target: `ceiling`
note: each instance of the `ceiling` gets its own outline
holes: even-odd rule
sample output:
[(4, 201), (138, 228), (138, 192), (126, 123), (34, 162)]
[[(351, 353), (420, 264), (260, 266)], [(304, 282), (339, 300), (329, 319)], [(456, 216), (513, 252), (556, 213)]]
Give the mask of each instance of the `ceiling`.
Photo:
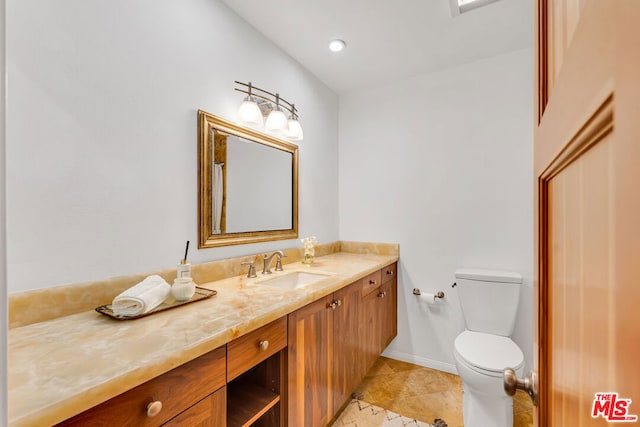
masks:
[[(448, 0), (237, 0), (221, 0), (249, 23), (314, 74), (335, 92), (340, 94), (443, 68), (449, 67), (505, 52), (532, 46), (533, 0), (501, 0), (452, 18)], [(348, 46), (341, 52), (335, 53), (328, 50), (328, 42), (336, 38), (344, 40)]]

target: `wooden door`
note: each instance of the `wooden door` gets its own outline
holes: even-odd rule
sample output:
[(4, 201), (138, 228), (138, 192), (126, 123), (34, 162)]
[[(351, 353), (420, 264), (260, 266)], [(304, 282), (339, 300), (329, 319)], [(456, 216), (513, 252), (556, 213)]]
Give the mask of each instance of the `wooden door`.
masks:
[(331, 363), (333, 348), (333, 317), (332, 308), (333, 296), (327, 296), (288, 315), (288, 425), (293, 426), (326, 426), (333, 415), (332, 367)]
[(360, 323), (361, 351), (361, 355), (364, 365), (364, 374), (369, 371), (380, 354), (382, 338), (382, 306), (379, 287), (361, 298), (361, 318)]
[(534, 420), (537, 426), (604, 425), (607, 414), (603, 402), (592, 418), (595, 394), (599, 392), (616, 392), (620, 399), (632, 399), (627, 415), (640, 414), (640, 367), (637, 362), (640, 345), (640, 166), (640, 3), (636, 0), (536, 0), (536, 89), (534, 140), (536, 259), (537, 270), (535, 284), (537, 313), (534, 367), (539, 373), (539, 402)]
[(364, 377), (364, 362), (360, 352), (360, 338), (359, 334), (361, 286), (360, 280), (336, 292), (333, 296), (337, 307), (333, 311), (334, 335), (333, 370), (334, 402), (333, 407), (336, 412), (349, 398), (360, 382)]
[(381, 286), (382, 298), (382, 317), (381, 343), (380, 352), (381, 354), (397, 335), (397, 281), (395, 277)]

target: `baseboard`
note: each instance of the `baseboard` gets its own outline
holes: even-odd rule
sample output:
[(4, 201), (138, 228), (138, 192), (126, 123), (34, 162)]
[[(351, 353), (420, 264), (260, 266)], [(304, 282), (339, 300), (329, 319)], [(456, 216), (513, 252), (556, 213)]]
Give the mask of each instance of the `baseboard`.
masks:
[(452, 364), (434, 360), (406, 353), (387, 349), (381, 354), (386, 357), (426, 367), (458, 375), (455, 364)]

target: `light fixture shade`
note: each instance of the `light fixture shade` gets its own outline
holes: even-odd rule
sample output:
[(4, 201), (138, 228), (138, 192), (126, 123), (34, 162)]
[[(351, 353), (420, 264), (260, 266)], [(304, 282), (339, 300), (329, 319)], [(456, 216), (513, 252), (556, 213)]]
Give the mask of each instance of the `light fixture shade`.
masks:
[(298, 120), (290, 118), (288, 121), (288, 127), (287, 138), (294, 141), (299, 141), (303, 140), (303, 131), (301, 126)]
[(265, 130), (273, 133), (279, 135), (285, 135), (288, 131), (288, 126), (287, 119), (285, 115), (282, 111), (276, 109), (271, 111), (267, 118), (265, 125)]
[(253, 97), (247, 97), (242, 103), (238, 111), (238, 119), (241, 123), (246, 125), (258, 127), (262, 127), (264, 122), (262, 113), (259, 107), (255, 101)]

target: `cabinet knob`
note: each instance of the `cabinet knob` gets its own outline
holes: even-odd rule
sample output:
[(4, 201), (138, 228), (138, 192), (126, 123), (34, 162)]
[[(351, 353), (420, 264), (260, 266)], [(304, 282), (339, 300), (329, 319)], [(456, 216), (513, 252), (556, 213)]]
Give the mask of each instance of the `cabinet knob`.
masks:
[(335, 310), (337, 306), (337, 305), (336, 301), (332, 301), (331, 303), (327, 303), (327, 307), (325, 308), (330, 309), (331, 309)]
[(376, 285), (377, 283), (377, 281), (375, 280), (369, 280), (369, 284), (372, 285)]
[(149, 403), (147, 406), (147, 416), (150, 418), (157, 416), (161, 411), (162, 409), (162, 402), (160, 401), (156, 401)]
[(386, 291), (382, 291), (384, 292), (379, 292), (377, 296), (380, 298), (385, 298), (386, 296)]
[(387, 270), (386, 273), (388, 275), (393, 276), (394, 273), (393, 270)]
[(335, 301), (338, 307), (342, 305), (342, 301), (339, 299)]
[(268, 349), (269, 345), (269, 341), (268, 340), (264, 340), (259, 342), (259, 347), (261, 351), (265, 351)]

